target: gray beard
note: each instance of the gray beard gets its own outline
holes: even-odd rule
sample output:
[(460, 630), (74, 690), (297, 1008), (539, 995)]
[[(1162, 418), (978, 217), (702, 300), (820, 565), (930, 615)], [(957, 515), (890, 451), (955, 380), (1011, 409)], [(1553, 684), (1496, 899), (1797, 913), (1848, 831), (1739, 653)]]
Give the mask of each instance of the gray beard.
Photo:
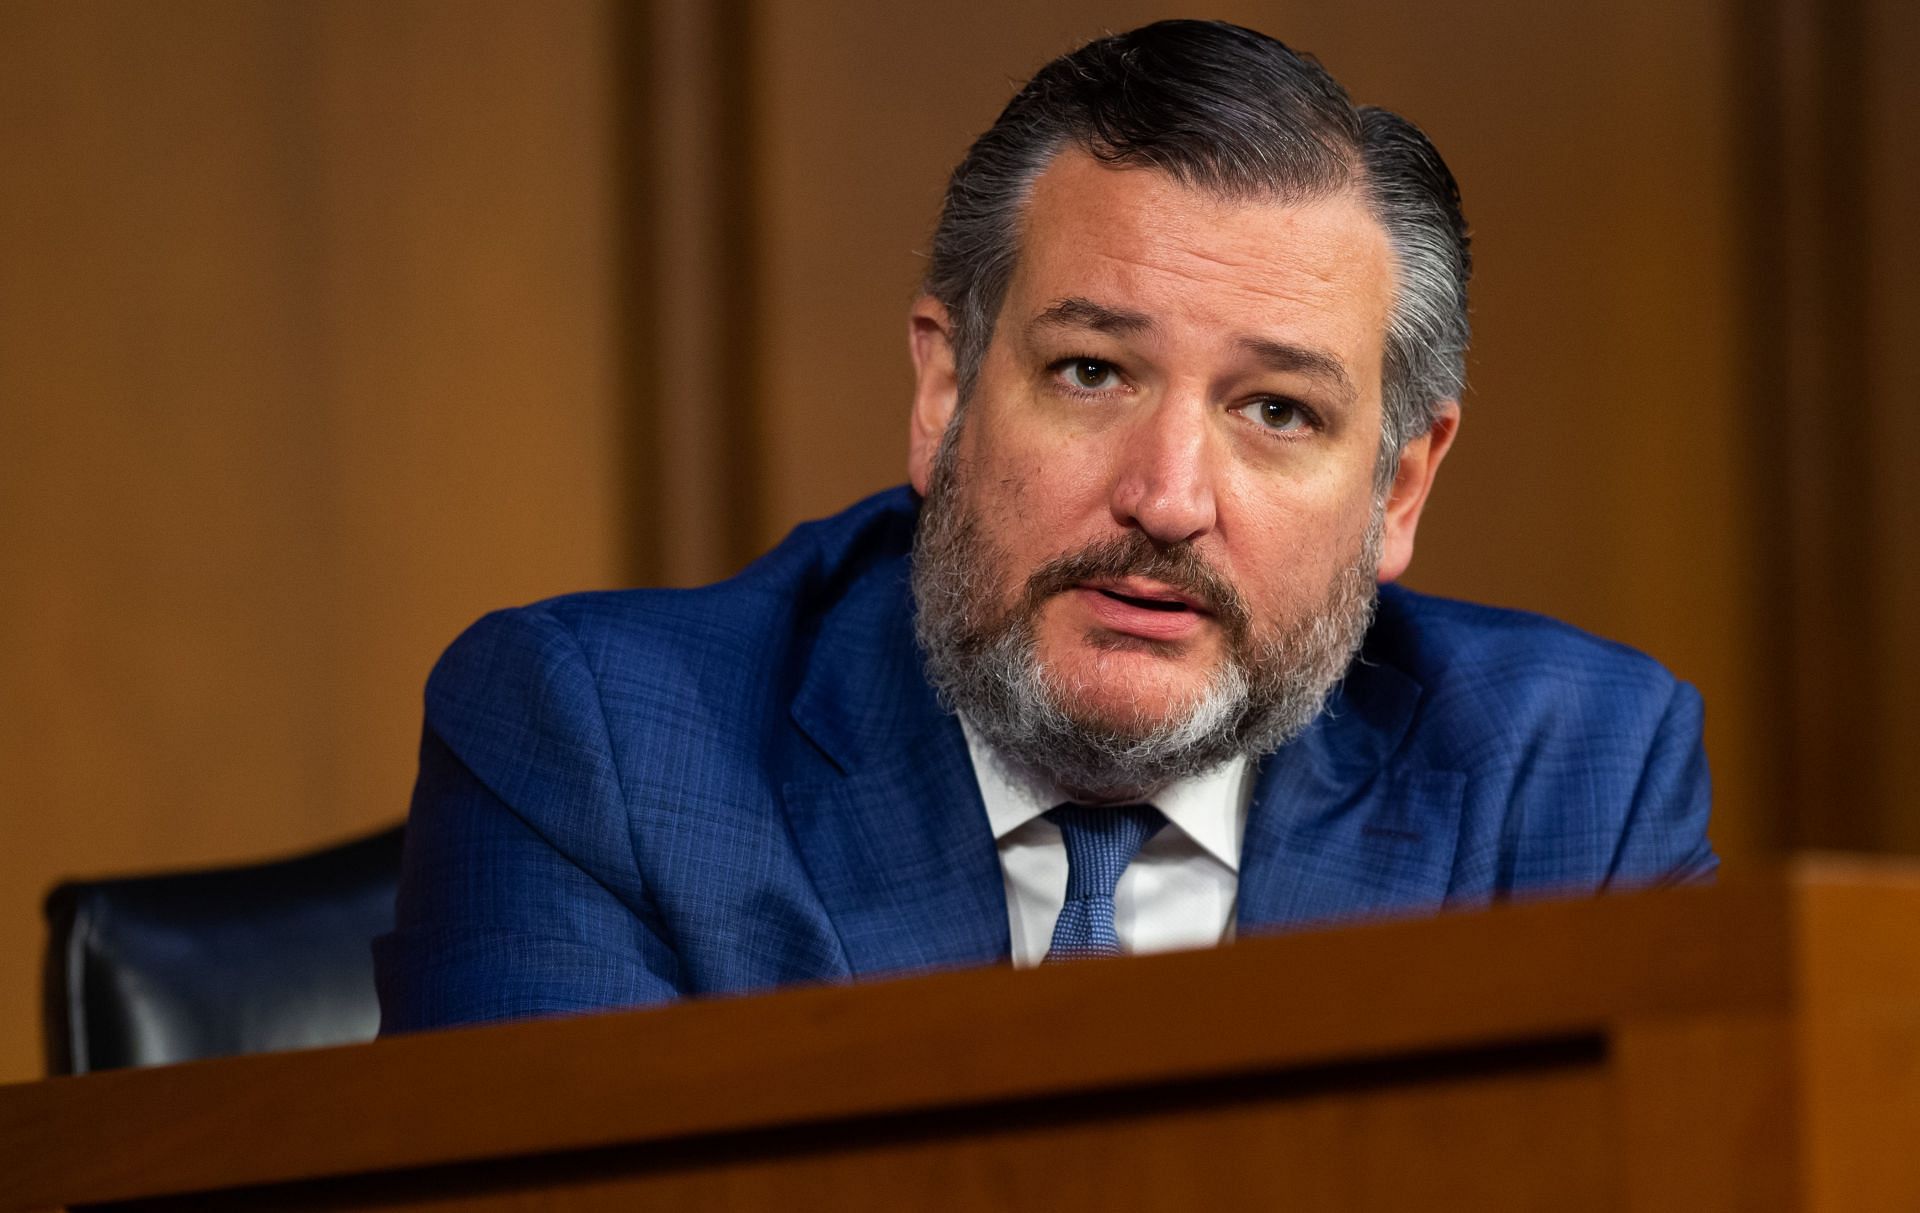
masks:
[[(916, 631), (929, 679), (949, 709), (957, 711), (1009, 762), (1048, 777), (1071, 797), (1091, 801), (1145, 799), (1175, 780), (1204, 772), (1242, 754), (1258, 760), (1300, 734), (1318, 716), (1363, 640), (1373, 618), (1385, 499), (1379, 497), (1355, 558), (1338, 572), (1318, 607), (1289, 626), (1258, 632), (1241, 595), (1186, 544), (1162, 546), (1136, 530), (1049, 561), (1030, 576), (1022, 600), (1002, 609), (999, 576), (1009, 561), (962, 499), (955, 424), (940, 448), (916, 531), (912, 567)], [(1036, 622), (1045, 600), (1088, 579), (1131, 575), (1157, 579), (1205, 601), (1224, 630), (1227, 656), (1209, 685), (1170, 712), (1140, 710), (1122, 721), (1100, 718), (1082, 708), (1079, 688), (1055, 675), (1037, 658)]]

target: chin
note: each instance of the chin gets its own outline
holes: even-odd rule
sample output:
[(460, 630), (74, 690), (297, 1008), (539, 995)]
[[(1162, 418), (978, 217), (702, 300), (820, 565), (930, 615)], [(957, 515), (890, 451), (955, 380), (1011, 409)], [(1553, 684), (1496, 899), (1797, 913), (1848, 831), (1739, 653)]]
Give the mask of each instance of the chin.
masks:
[(1056, 659), (1043, 654), (1040, 663), (1050, 682), (1069, 698), (1062, 706), (1081, 721), (1118, 734), (1145, 734), (1184, 720), (1214, 686), (1218, 660), (1188, 651), (1168, 651), (1170, 646), (1130, 637), (1104, 637), (1097, 641), (1089, 637)]

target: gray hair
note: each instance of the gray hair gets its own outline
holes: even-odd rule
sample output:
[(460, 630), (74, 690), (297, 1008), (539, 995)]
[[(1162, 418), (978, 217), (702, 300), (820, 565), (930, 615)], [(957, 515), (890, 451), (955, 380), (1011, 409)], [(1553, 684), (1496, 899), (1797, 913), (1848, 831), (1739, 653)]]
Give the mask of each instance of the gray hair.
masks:
[(1455, 181), (1436, 149), (1416, 126), (1387, 109), (1354, 106), (1343, 87), (1316, 61), (1264, 35), (1228, 23), (1175, 20), (1096, 40), (1047, 64), (1023, 87), (953, 171), (936, 229), (924, 289), (947, 308), (953, 328), (960, 400), (970, 399), (1017, 259), (1021, 219), (1034, 182), (1060, 152), (1076, 146), (1108, 164), (1153, 166), (1184, 184), (1235, 199), (1315, 200), (1357, 187), (1387, 234), (1397, 270), (1395, 299), (1384, 342), (1382, 438), (1375, 486), (1384, 492), (1406, 442), (1430, 430), (1443, 401), (1458, 400), (1464, 388), (1470, 242)]

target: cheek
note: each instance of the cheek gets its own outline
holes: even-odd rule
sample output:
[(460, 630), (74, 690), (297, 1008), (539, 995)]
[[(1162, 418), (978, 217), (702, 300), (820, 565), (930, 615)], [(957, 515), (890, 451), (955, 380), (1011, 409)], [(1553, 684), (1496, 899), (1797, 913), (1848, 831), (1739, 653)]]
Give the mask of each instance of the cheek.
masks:
[[(976, 473), (969, 479), (978, 487), (986, 515), (993, 518), (1004, 545), (1011, 550), (1038, 553), (1047, 558), (1101, 536), (1088, 520), (1106, 516), (1107, 470), (1096, 444), (1080, 437), (1049, 432), (1042, 427), (1007, 424), (1008, 419), (994, 418), (1004, 423), (996, 430), (989, 425), (972, 427), (963, 440), (963, 449)], [(995, 436), (990, 441), (981, 435), (991, 429)]]
[(1357, 557), (1371, 516), (1371, 495), (1342, 493), (1337, 500), (1266, 500), (1255, 510), (1237, 512), (1236, 541), (1230, 545), (1240, 588), (1256, 614), (1269, 613), (1294, 614), (1303, 607), (1320, 602), (1335, 580)]

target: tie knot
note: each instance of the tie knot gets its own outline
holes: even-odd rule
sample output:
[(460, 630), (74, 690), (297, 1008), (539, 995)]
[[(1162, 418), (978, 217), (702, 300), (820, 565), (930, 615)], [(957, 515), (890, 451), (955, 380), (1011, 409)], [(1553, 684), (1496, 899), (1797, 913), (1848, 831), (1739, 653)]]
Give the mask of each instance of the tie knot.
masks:
[(1052, 809), (1045, 815), (1061, 829), (1068, 857), (1068, 884), (1065, 897), (1070, 901), (1088, 897), (1111, 901), (1122, 875), (1144, 844), (1166, 821), (1160, 811), (1148, 804), (1110, 806), (1067, 803)]

